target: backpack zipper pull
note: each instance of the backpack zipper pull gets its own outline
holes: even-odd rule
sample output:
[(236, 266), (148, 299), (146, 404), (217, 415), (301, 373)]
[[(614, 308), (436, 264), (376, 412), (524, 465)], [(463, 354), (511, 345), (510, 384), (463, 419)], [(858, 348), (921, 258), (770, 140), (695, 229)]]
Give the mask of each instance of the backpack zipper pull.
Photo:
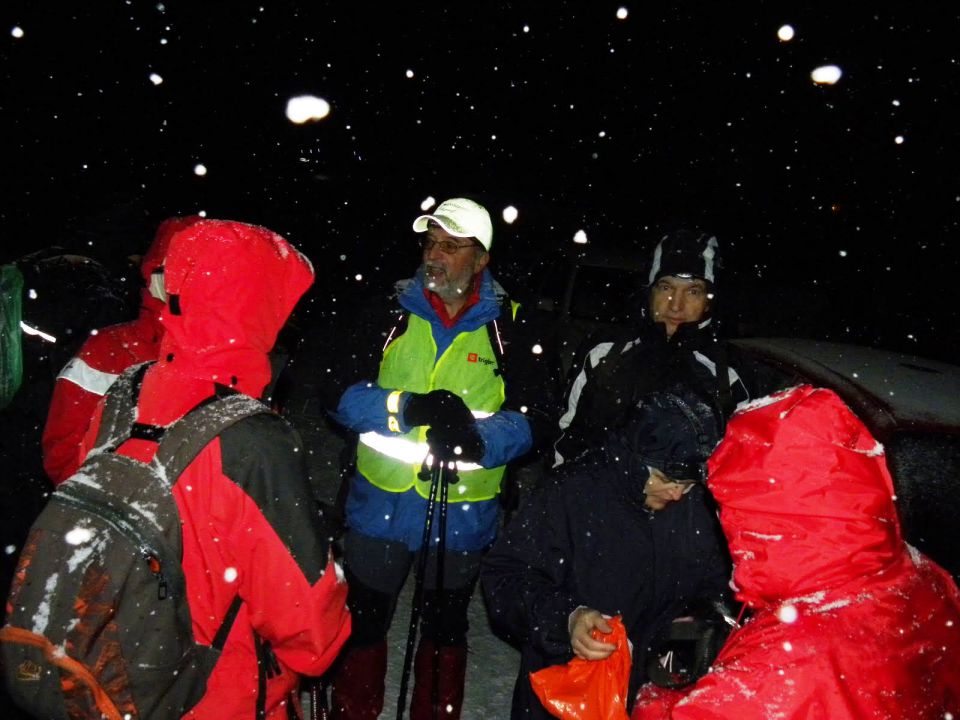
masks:
[(168, 587), (167, 582), (163, 574), (160, 560), (154, 553), (148, 550), (144, 550), (144, 555), (151, 571), (157, 579), (158, 585), (158, 599), (162, 600), (166, 598), (168, 593)]

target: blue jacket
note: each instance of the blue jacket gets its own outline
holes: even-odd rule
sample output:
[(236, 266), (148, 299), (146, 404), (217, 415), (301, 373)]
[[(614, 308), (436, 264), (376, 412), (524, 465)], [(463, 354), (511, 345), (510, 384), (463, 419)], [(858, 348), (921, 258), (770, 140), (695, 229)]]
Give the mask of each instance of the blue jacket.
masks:
[[(523, 346), (530, 341), (505, 330), (525, 321), (502, 318), (498, 324), (504, 327), (504, 337), (518, 337), (507, 344), (502, 368), (507, 397), (501, 410), (477, 421), (477, 428), (484, 442), (485, 452), (480, 464), (486, 468), (504, 465), (528, 452), (534, 444), (537, 425), (547, 426), (554, 416), (554, 395), (541, 379), (550, 375), (541, 365), (540, 355)], [(388, 492), (373, 486), (359, 471), (351, 484), (346, 507), (347, 525), (356, 531), (379, 538), (404, 542), (414, 551), (420, 546), (425, 516), (426, 500), (412, 490), (400, 493)], [(425, 296), (419, 275), (398, 285), (397, 302), (404, 311), (415, 314), (430, 323), (439, 358), (458, 334), (477, 330), (500, 316), (504, 291), (488, 272), (484, 270), (477, 303), (469, 308), (453, 327), (446, 328)], [(387, 395), (398, 388), (383, 388), (376, 383), (376, 366), (370, 366), (367, 378), (348, 387), (341, 396), (334, 418), (347, 428), (358, 433), (373, 431), (388, 434)], [(447, 549), (454, 551), (479, 551), (488, 546), (495, 538), (499, 509), (498, 502), (494, 500), (457, 504), (447, 517)], [(379, 363), (383, 339), (377, 336), (377, 345), (370, 343), (368, 352)], [(403, 407), (397, 416), (404, 432), (411, 429), (402, 423)]]

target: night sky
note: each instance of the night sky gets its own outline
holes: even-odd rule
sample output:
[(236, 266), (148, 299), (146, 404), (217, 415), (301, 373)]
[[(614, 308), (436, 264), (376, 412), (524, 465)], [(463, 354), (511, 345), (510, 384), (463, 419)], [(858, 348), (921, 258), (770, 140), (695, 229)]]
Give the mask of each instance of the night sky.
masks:
[[(410, 224), (424, 198), (469, 194), (487, 202), (495, 218), (494, 266), (525, 268), (509, 276), (518, 295), (534, 294), (547, 257), (570, 246), (578, 229), (598, 245), (650, 248), (661, 226), (694, 221), (717, 233), (726, 261), (720, 296), (738, 334), (797, 335), (876, 345), (956, 362), (960, 338), (958, 263), (960, 16), (955, 3), (605, 2), (298, 3), (101, 0), (83, 3), (5, 1), (0, 12), (0, 116), (3, 163), (0, 210), (4, 262), (32, 249), (57, 244), (95, 256), (141, 251), (164, 216), (194, 212), (262, 224), (290, 238), (318, 265), (317, 293), (371, 292), (412, 271), (417, 261)], [(323, 120), (295, 125), (285, 114), (288, 99), (305, 93), (325, 99), (332, 110)], [(812, 82), (811, 70), (833, 63), (843, 74), (833, 85)], [(520, 212), (512, 226), (499, 219), (507, 204)], [(786, 23), (796, 32), (788, 42), (777, 36)]]

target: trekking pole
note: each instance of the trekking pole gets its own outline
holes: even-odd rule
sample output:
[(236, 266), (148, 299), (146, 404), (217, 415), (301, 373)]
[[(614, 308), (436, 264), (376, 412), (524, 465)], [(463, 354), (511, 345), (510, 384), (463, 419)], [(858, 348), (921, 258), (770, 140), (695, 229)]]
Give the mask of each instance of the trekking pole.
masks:
[(310, 711), (309, 720), (329, 720), (329, 705), (327, 699), (327, 687), (328, 683), (324, 677), (315, 677), (310, 679), (309, 684)]
[[(421, 608), (427, 558), (437, 493), (442, 483), (443, 463), (435, 456), (430, 471), (430, 487), (428, 495), (426, 514), (420, 552), (417, 561), (414, 590), (408, 633), (397, 705), (396, 720), (403, 720), (408, 685)], [(420, 473), (422, 479), (427, 470), (424, 466)]]
[[(446, 546), (446, 529), (448, 502), (448, 488), (450, 483), (456, 481), (456, 475), (454, 467), (451, 462), (451, 467), (446, 470), (447, 478), (441, 479), (440, 490), (439, 525), (437, 553), (436, 600), (437, 625), (440, 625), (443, 611), (444, 577), (444, 570)], [(431, 706), (433, 720), (437, 720), (439, 707), (440, 663), (440, 646), (434, 642), (434, 654), (431, 665), (432, 675)]]

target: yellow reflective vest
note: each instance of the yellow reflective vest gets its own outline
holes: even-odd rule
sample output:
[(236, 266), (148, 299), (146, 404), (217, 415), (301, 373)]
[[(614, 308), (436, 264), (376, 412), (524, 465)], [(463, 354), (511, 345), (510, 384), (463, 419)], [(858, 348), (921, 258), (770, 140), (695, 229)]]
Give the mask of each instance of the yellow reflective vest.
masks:
[[(383, 388), (397, 388), (408, 392), (426, 393), (436, 389), (446, 389), (459, 395), (476, 417), (486, 417), (500, 409), (504, 399), (504, 385), (486, 326), (458, 334), (441, 356), (436, 359), (437, 347), (428, 321), (411, 312), (404, 333), (386, 347), (380, 366), (377, 383)], [(418, 475), (428, 452), (425, 426), (416, 427), (405, 433), (400, 432), (398, 425), (390, 423), (396, 430), (388, 435), (372, 432), (360, 434), (356, 467), (375, 487), (392, 492), (404, 492), (414, 487), (423, 498), (429, 497), (429, 482), (419, 479)], [(498, 493), (505, 467), (485, 468), (473, 463), (458, 462), (459, 482), (448, 490), (448, 502), (480, 501), (494, 498)], [(514, 315), (518, 305), (512, 304)]]

